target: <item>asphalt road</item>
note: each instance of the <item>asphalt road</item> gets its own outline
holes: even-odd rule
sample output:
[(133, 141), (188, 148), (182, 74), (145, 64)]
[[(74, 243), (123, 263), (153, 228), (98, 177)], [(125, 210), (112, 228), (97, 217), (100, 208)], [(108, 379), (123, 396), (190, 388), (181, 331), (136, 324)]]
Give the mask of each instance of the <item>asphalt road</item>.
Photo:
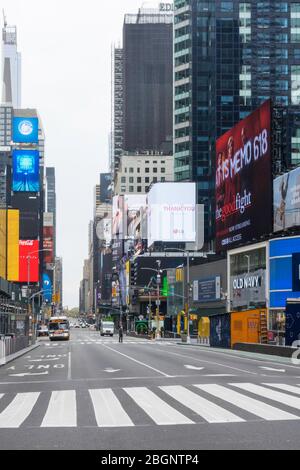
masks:
[(113, 338), (101, 338), (98, 332), (73, 329), (70, 342), (51, 342), (46, 338), (41, 338), (39, 348), (0, 369), (0, 449), (45, 449), (132, 450), (239, 449), (298, 449), (300, 432), (300, 367), (288, 360), (228, 351), (222, 351), (194, 346), (183, 346), (171, 341), (156, 342), (124, 337), (124, 343), (119, 345), (117, 335)]

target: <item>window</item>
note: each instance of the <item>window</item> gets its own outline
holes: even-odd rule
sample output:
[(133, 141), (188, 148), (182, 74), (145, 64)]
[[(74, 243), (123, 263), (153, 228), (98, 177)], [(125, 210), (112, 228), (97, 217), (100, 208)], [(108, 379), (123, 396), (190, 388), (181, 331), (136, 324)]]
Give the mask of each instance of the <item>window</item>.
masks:
[(276, 49), (276, 58), (279, 59), (288, 59), (288, 50), (286, 49)]
[(137, 178), (137, 183), (142, 183), (142, 178), (140, 177)]
[(300, 13), (300, 3), (291, 3), (291, 13)]
[(275, 2), (275, 11), (278, 12), (288, 12), (288, 6), (287, 2)]
[(140, 174), (140, 170), (141, 170), (139, 166), (137, 169), (137, 173)]
[(126, 186), (121, 186), (121, 192), (124, 192), (122, 193), (126, 192)]
[(289, 84), (287, 80), (277, 80), (276, 83), (276, 90), (281, 91), (287, 91), (288, 89), (288, 84)]
[(153, 173), (157, 173), (158, 171), (158, 169), (157, 168), (153, 168)]
[(129, 183), (133, 184), (134, 182), (134, 177), (129, 177)]
[(233, 2), (231, 1), (225, 1), (221, 2), (221, 11), (224, 12), (232, 12), (233, 10)]
[(288, 26), (288, 19), (286, 18), (277, 17), (276, 19), (275, 17), (275, 25), (276, 27), (287, 28)]
[(292, 90), (291, 97), (291, 104), (294, 105), (299, 105), (300, 103), (300, 66), (295, 65), (291, 67), (291, 86)]
[(166, 180), (166, 178), (165, 177), (161, 177), (161, 182), (165, 182)]
[(125, 168), (125, 173), (127, 173), (127, 168)]
[(126, 183), (126, 177), (121, 177), (121, 183)]
[(157, 177), (153, 177), (153, 183), (157, 183), (158, 179)]
[(150, 183), (150, 178), (149, 177), (145, 177), (145, 183)]
[(129, 186), (129, 192), (132, 193), (134, 192), (134, 187), (133, 186)]
[(129, 168), (129, 173), (134, 173), (134, 168)]
[(166, 169), (165, 168), (161, 168), (161, 173), (164, 173), (162, 174), (166, 173)]
[(288, 75), (288, 65), (277, 65), (276, 68), (276, 75)]
[(150, 169), (149, 168), (145, 168), (145, 173), (150, 173)]
[(140, 193), (142, 192), (142, 187), (140, 186), (137, 187), (137, 192)]

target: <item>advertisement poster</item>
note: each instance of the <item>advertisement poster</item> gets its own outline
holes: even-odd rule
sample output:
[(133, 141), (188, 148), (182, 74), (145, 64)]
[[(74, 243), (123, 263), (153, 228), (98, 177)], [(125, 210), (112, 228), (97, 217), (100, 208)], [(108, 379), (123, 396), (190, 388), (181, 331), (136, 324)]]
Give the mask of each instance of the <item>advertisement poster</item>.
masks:
[(125, 231), (125, 238), (128, 238), (136, 240), (141, 238), (141, 232), (142, 214), (144, 209), (146, 205), (146, 195), (124, 195), (124, 209)]
[(29, 278), (29, 283), (35, 283), (39, 282), (39, 252), (38, 254), (39, 246), (39, 241), (35, 240), (20, 240), (19, 244), (20, 250), (19, 278), (18, 282), (23, 283), (27, 283)]
[(112, 221), (113, 219), (112, 231), (112, 235), (113, 239), (123, 239), (124, 230), (123, 229), (124, 200), (124, 197), (122, 196), (115, 196), (113, 199), (113, 214)]
[(272, 181), (270, 128), (271, 122), (270, 101), (267, 101), (258, 109), (217, 140), (216, 147), (216, 238), (217, 252), (225, 251), (244, 243), (248, 242), (272, 231)]
[(13, 153), (13, 177), (12, 190), (15, 192), (39, 192), (40, 188), (39, 167), (39, 152), (31, 150), (15, 150)]
[(274, 232), (284, 231), (289, 228), (300, 225), (300, 167), (290, 172), (275, 179), (274, 184)]
[(53, 226), (44, 226), (43, 229), (43, 250), (47, 250), (49, 251), (44, 251), (43, 257), (44, 261), (44, 264), (50, 264), (54, 263), (54, 230)]
[(17, 117), (13, 117), (13, 142), (18, 143), (38, 143), (38, 126), (39, 128), (38, 118), (30, 117), (32, 118)]
[(52, 286), (52, 282), (50, 277), (48, 273), (44, 273), (43, 276), (43, 294), (45, 302), (50, 303), (52, 302), (52, 291), (53, 293)]

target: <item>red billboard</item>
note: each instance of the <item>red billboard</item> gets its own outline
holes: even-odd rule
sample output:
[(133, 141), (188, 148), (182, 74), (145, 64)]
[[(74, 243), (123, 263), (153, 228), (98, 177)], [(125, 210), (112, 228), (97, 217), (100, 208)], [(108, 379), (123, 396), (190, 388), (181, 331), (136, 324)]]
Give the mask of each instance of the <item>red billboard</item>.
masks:
[(44, 255), (43, 256), (45, 265), (54, 263), (54, 227), (52, 226), (44, 226), (43, 229), (43, 250), (47, 250), (48, 251), (44, 251)]
[(272, 232), (272, 177), (271, 154), (271, 108), (270, 101), (268, 101), (216, 141), (216, 246), (217, 252), (225, 251), (239, 245), (256, 239), (265, 234)]
[(19, 243), (20, 250), (19, 267), (19, 283), (27, 283), (29, 278), (29, 283), (35, 283), (39, 282), (39, 240), (20, 240)]

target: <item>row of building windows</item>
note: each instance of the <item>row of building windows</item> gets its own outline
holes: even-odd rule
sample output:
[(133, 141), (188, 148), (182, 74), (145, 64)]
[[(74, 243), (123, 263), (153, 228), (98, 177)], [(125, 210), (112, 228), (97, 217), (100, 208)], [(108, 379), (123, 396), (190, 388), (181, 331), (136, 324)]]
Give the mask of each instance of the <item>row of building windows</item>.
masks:
[[(149, 169), (151, 168), (147, 167), (142, 171), (149, 174), (151, 169), (152, 171), (154, 173), (158, 173), (158, 172), (162, 173), (166, 173), (166, 169), (167, 168), (163, 167), (159, 169), (156, 167)], [(125, 173), (130, 173), (132, 174), (136, 172), (139, 173), (141, 173), (141, 167), (135, 168), (129, 167), (131, 168), (125, 168)]]

